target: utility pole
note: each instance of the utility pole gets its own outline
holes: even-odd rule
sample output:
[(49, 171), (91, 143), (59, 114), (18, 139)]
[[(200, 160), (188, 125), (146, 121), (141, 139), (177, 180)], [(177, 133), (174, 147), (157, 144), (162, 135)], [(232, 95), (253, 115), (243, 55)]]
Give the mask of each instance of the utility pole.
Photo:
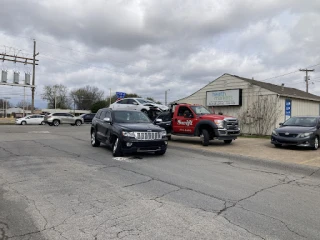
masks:
[(112, 99), (111, 92), (111, 88), (109, 88), (110, 92), (110, 99), (109, 108), (111, 104), (111, 97)]
[(35, 90), (35, 72), (36, 60), (36, 56), (40, 53), (36, 53), (36, 41), (34, 38), (33, 42), (34, 41), (33, 62), (33, 66), (32, 83), (32, 97), (31, 114), (35, 113), (34, 112), (34, 106)]
[(167, 107), (167, 92), (171, 90), (169, 89), (165, 91), (165, 104)]
[(305, 71), (306, 73), (305, 81), (306, 83), (306, 91), (308, 94), (308, 88), (309, 84), (308, 80), (309, 82), (308, 76), (308, 72), (312, 72), (315, 70), (313, 69), (299, 69), (299, 71)]

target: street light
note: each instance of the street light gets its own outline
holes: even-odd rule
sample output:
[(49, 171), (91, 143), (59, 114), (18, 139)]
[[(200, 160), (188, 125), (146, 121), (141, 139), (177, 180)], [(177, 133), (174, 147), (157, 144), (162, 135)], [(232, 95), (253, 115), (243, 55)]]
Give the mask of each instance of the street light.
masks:
[(165, 104), (167, 107), (167, 92), (171, 90), (170, 89), (166, 89), (168, 90), (165, 90)]

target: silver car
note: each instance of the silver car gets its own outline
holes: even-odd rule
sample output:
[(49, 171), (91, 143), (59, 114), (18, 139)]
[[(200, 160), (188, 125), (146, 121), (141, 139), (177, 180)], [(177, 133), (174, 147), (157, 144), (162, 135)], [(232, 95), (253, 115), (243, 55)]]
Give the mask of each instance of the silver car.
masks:
[(47, 124), (51, 126), (58, 126), (61, 124), (67, 124), (79, 126), (83, 123), (83, 121), (81, 117), (75, 117), (74, 115), (67, 113), (52, 113), (48, 115), (46, 115), (44, 119)]
[(33, 124), (44, 125), (45, 123), (44, 117), (45, 116), (36, 114), (34, 115), (29, 115), (25, 117), (19, 118), (17, 118), (15, 123), (20, 125)]

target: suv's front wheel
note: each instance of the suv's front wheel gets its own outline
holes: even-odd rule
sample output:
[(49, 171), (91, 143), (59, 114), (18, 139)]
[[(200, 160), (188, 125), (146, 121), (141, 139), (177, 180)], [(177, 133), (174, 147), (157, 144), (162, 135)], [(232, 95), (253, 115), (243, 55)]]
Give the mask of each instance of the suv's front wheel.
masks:
[(93, 147), (97, 147), (100, 146), (100, 141), (97, 139), (96, 132), (94, 129), (91, 133), (91, 144)]
[(115, 157), (123, 156), (122, 155), (121, 145), (121, 141), (117, 136), (114, 142), (112, 148), (114, 158)]

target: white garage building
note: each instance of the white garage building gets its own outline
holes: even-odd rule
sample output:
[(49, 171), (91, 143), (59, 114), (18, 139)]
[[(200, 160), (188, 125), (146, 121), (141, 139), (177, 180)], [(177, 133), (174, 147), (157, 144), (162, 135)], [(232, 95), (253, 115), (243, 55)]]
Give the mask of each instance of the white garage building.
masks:
[(311, 115), (320, 115), (320, 97), (294, 88), (286, 87), (282, 84), (281, 86), (245, 78), (229, 74), (225, 74), (214, 80), (204, 87), (189, 96), (177, 101), (179, 103), (189, 103), (200, 104), (212, 109), (216, 114), (220, 113), (239, 118), (242, 133), (265, 135), (270, 135), (272, 130), (279, 124), (292, 116)]

